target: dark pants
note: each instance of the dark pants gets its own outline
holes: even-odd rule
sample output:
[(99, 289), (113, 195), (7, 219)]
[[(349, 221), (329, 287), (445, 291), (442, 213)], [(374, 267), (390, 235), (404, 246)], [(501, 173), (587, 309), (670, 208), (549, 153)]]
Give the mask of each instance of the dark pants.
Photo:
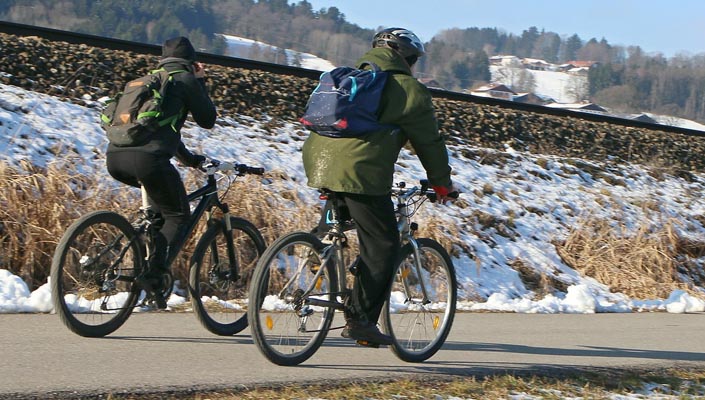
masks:
[(155, 252), (150, 260), (151, 265), (160, 268), (167, 268), (168, 247), (178, 246), (183, 239), (184, 229), (190, 215), (190, 209), (184, 185), (178, 172), (167, 156), (159, 156), (143, 152), (133, 151), (107, 153), (107, 167), (109, 174), (119, 181), (131, 186), (145, 188), (154, 211), (160, 214), (164, 220), (164, 224), (155, 236)]
[(394, 205), (389, 195), (381, 196), (374, 196), (344, 193), (338, 193), (349, 209), (350, 217), (355, 221), (360, 247), (360, 257), (356, 270), (350, 303), (350, 317), (357, 320), (373, 322), (377, 322), (388, 293), (393, 275), (393, 270), (399, 253), (400, 243), (399, 233), (395, 216)]

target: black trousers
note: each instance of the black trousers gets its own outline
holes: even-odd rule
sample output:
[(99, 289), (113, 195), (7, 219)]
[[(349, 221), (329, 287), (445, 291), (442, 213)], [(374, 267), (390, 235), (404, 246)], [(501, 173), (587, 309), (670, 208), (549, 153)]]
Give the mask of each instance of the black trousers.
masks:
[(350, 310), (349, 317), (362, 321), (377, 322), (390, 287), (393, 275), (393, 270), (398, 257), (400, 246), (399, 233), (395, 216), (394, 205), (389, 195), (381, 196), (374, 196), (346, 193), (338, 193), (338, 197), (342, 199), (348, 207), (351, 218), (355, 221), (360, 247), (360, 257), (357, 265), (351, 297), (349, 303)]
[(190, 216), (190, 209), (184, 185), (178, 172), (170, 161), (170, 157), (135, 151), (107, 153), (107, 167), (109, 174), (119, 181), (128, 185), (136, 187), (144, 186), (153, 209), (162, 216), (164, 223), (155, 236), (155, 252), (150, 260), (151, 264), (158, 268), (167, 268), (168, 251), (169, 247), (180, 245), (184, 235), (184, 228)]

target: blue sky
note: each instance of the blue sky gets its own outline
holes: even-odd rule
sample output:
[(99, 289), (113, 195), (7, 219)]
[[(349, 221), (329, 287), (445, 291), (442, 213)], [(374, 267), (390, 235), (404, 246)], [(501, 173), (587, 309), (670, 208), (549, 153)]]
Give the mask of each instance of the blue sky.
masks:
[(375, 29), (379, 27), (400, 26), (413, 30), (424, 42), (430, 40), (438, 31), (449, 28), (494, 27), (518, 35), (532, 26), (566, 36), (576, 33), (585, 41), (594, 37), (599, 40), (604, 38), (612, 45), (638, 45), (645, 51), (651, 53), (659, 52), (669, 57), (683, 51), (693, 55), (705, 52), (705, 0), (572, 0), (568, 1), (556, 0), (365, 0), (308, 0), (315, 10), (336, 6), (346, 16), (346, 20), (365, 28)]

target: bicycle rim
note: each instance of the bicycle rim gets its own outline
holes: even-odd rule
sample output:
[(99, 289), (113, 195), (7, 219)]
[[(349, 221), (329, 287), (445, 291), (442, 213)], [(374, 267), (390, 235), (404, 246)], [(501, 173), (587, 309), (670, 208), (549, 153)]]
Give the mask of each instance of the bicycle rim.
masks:
[(139, 291), (133, 283), (142, 261), (141, 246), (130, 223), (115, 212), (99, 211), (84, 216), (69, 227), (60, 241), (53, 258), (51, 270), (51, 283), (54, 306), (64, 324), (71, 330), (79, 335), (91, 337), (100, 337), (111, 333), (121, 326), (131, 313), (138, 299)]
[[(196, 248), (190, 273), (191, 300), (197, 317), (204, 327), (213, 333), (220, 335), (234, 335), (247, 327), (246, 305), (250, 280), (257, 261), (265, 249), (265, 242), (254, 225), (244, 220), (231, 218), (234, 252), (234, 261), (229, 256), (225, 232), (221, 223), (214, 225), (203, 235)], [(236, 263), (240, 277), (236, 280), (233, 274), (231, 260)]]
[[(389, 298), (383, 310), (383, 321), (386, 332), (395, 339), (391, 349), (400, 359), (410, 362), (421, 362), (431, 357), (441, 348), (451, 328), (455, 310), (457, 292), (454, 268), (447, 253), (440, 244), (429, 239), (418, 239), (421, 265), (420, 275), (415, 266), (415, 258), (412, 246), (408, 244), (402, 248), (401, 257), (395, 273)], [(428, 297), (424, 298), (422, 283), (425, 287)]]
[(335, 311), (331, 308), (308, 305), (304, 293), (313, 287), (311, 297), (326, 300), (331, 300), (331, 288), (335, 287), (332, 268), (327, 268), (316, 278), (316, 273), (321, 267), (320, 251), (324, 247), (317, 238), (307, 233), (295, 233), (282, 238), (269, 247), (258, 264), (250, 291), (248, 317), (255, 342), (262, 353), (272, 362), (279, 365), (295, 365), (304, 361), (314, 354), (325, 338)]

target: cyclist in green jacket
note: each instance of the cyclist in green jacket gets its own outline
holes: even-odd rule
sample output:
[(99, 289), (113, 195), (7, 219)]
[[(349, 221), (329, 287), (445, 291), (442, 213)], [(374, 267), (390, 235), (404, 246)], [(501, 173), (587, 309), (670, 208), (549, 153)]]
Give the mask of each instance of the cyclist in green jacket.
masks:
[(387, 81), (380, 104), (379, 121), (400, 128), (383, 130), (352, 138), (332, 138), (312, 133), (305, 142), (303, 148), (303, 160), (309, 186), (327, 189), (339, 193), (356, 224), (360, 247), (360, 260), (357, 265), (352, 295), (348, 302), (346, 317), (347, 324), (342, 333), (344, 337), (376, 344), (391, 344), (391, 338), (378, 330), (377, 323), (391, 280), (400, 245), (393, 203), (390, 195), (396, 161), (403, 146), (410, 143), (426, 171), (428, 180), (442, 202), (448, 199), (448, 195), (456, 191), (452, 183), (447, 149), (444, 140), (439, 134), (431, 95), (427, 88), (413, 77), (411, 69), (419, 57), (424, 56), (424, 46), (414, 33), (402, 28), (387, 28), (374, 35), (371, 50), (357, 61), (358, 67), (365, 62), (374, 62), (384, 71), (394, 71)]

